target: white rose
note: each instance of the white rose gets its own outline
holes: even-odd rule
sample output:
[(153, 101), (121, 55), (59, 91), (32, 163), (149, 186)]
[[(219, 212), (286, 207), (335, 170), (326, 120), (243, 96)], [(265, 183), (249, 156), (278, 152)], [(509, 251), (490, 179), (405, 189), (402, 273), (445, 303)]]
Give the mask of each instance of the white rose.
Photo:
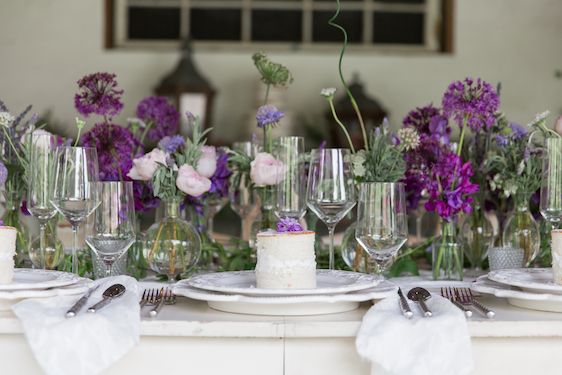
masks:
[(159, 163), (166, 165), (166, 152), (156, 148), (139, 158), (133, 160), (133, 166), (129, 172), (128, 175), (131, 179), (136, 180), (148, 181), (151, 180), (155, 172), (159, 166)]
[(262, 152), (257, 154), (255, 159), (250, 163), (251, 167), (250, 176), (253, 182), (258, 186), (271, 185), (275, 185), (282, 181), (284, 177), (283, 174), (285, 169), (283, 163), (275, 158), (269, 153)]
[(211, 146), (202, 146), (202, 154), (198, 162), (196, 170), (202, 176), (208, 178), (212, 177), (216, 170), (217, 166), (217, 160), (216, 151), (215, 147)]

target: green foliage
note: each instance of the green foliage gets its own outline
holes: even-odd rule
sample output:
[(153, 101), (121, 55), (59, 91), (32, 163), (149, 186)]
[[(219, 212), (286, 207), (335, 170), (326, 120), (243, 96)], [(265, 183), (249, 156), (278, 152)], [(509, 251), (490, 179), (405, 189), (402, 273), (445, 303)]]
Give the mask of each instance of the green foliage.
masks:
[(176, 185), (177, 171), (174, 171), (173, 168), (160, 164), (159, 168), (156, 170), (152, 179), (153, 185), (154, 196), (159, 198), (163, 200), (168, 200), (173, 198), (177, 196), (179, 192)]
[(250, 181), (249, 175), (251, 167), (250, 164), (252, 160), (250, 156), (240, 152), (232, 150), (229, 150), (229, 155), (228, 166), (231, 171), (231, 174), (229, 182), (229, 186), (234, 188), (239, 187), (242, 181)]
[(286, 86), (293, 82), (293, 78), (289, 70), (284, 66), (278, 63), (272, 62), (265, 54), (261, 52), (256, 52), (252, 57), (253, 61), (261, 76), (262, 82), (268, 86)]
[[(77, 256), (78, 260), (78, 274), (82, 277), (93, 277), (93, 261), (89, 249), (85, 249), (83, 250), (78, 250)], [(72, 273), (72, 254), (69, 253), (64, 255), (63, 262), (59, 265), (58, 270)]]

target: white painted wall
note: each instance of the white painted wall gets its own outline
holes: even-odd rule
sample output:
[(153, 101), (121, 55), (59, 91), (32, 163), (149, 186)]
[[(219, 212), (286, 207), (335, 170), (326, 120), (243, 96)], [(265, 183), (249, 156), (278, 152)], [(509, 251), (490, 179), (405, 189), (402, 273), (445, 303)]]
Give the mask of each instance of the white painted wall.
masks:
[[(369, 91), (377, 96), (391, 112), (394, 123), (398, 123), (409, 109), (432, 101), (438, 103), (442, 93), (450, 81), (469, 75), (482, 77), (491, 82), (503, 81), (503, 109), (514, 120), (525, 123), (546, 108), (558, 113), (562, 110), (562, 80), (554, 78), (554, 71), (562, 68), (562, 0), (456, 0), (455, 54), (449, 55), (408, 55), (365, 53), (349, 54), (345, 62), (346, 72), (358, 71), (366, 82)], [(0, 0), (0, 96), (14, 111), (32, 102), (38, 112), (51, 108), (56, 118), (69, 124), (75, 116), (73, 97), (76, 87), (75, 82), (84, 74), (100, 70), (117, 73), (120, 84), (125, 90), (125, 110), (121, 120), (133, 113), (137, 102), (157, 84), (161, 76), (176, 64), (177, 52), (106, 50), (102, 49), (103, 21), (103, 0)], [(198, 52), (195, 58), (201, 69), (220, 91), (216, 103), (214, 117), (218, 130), (229, 140), (235, 140), (248, 112), (253, 105), (256, 75), (248, 53), (220, 52)], [(288, 109), (306, 114), (309, 119), (320, 119), (326, 104), (318, 94), (322, 87), (338, 85), (336, 72), (337, 56), (332, 53), (287, 52), (270, 54), (273, 58), (291, 67), (296, 80), (289, 90)]]

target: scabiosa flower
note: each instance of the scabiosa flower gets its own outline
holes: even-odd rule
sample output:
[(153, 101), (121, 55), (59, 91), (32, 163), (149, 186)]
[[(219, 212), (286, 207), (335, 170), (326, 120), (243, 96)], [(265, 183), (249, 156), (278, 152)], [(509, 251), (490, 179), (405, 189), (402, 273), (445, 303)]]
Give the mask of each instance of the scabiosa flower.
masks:
[(81, 138), (81, 144), (84, 146), (94, 147), (97, 149), (100, 179), (103, 181), (125, 180), (128, 173), (132, 166), (132, 159), (137, 155), (133, 154), (138, 151), (141, 155), (143, 151), (138, 141), (129, 130), (115, 124), (107, 123), (101, 123), (95, 125), (92, 129), (84, 134)]
[(511, 139), (516, 141), (521, 139), (527, 135), (528, 129), (523, 126), (516, 123), (510, 123), (509, 128), (510, 126), (511, 132)]
[(266, 126), (274, 126), (278, 124), (280, 120), (284, 117), (284, 113), (278, 110), (275, 106), (271, 105), (262, 105), (258, 110), (256, 116), (258, 127), (262, 128)]
[(170, 136), (178, 132), (179, 113), (173, 105), (169, 103), (167, 98), (159, 96), (149, 96), (140, 101), (137, 107), (136, 116), (148, 124), (151, 124), (151, 127), (147, 134), (147, 138), (152, 141), (157, 141), (166, 136)]
[(279, 233), (290, 232), (302, 232), (303, 230), (302, 226), (300, 224), (296, 219), (292, 218), (283, 218), (277, 222), (277, 232)]
[(158, 144), (158, 147), (164, 151), (171, 154), (175, 152), (179, 149), (183, 147), (185, 144), (185, 139), (180, 135), (175, 135), (173, 136), (167, 136), (161, 139)]
[(397, 135), (401, 145), (408, 151), (416, 149), (420, 144), (420, 137), (416, 130), (412, 128), (403, 128), (399, 130)]
[(1, 162), (0, 163), (0, 186), (2, 186), (6, 183), (8, 175), (8, 171), (5, 165)]
[(82, 77), (78, 82), (79, 91), (75, 96), (75, 107), (79, 113), (86, 117), (93, 113), (102, 116), (110, 118), (119, 114), (123, 107), (121, 100), (123, 90), (117, 88), (116, 75), (102, 72), (92, 74)]
[(495, 113), (499, 107), (500, 101), (496, 91), (490, 84), (484, 81), (479, 78), (475, 80), (471, 78), (467, 78), (463, 81), (457, 81), (450, 84), (442, 99), (442, 103), (444, 115), (448, 117), (452, 117), (461, 127), (465, 124), (475, 132), (479, 132), (483, 129), (489, 129), (496, 121)]
[(509, 141), (508, 137), (504, 135), (500, 134), (497, 134), (495, 137), (495, 142), (498, 146), (503, 147), (508, 145)]

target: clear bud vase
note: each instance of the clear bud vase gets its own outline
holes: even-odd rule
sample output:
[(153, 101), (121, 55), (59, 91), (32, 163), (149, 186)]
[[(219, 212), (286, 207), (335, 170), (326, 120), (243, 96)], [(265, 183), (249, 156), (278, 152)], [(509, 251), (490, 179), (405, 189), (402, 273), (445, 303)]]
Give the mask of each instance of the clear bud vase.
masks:
[(432, 241), (432, 271), (434, 280), (463, 280), (463, 249), (457, 236), (456, 225), (454, 220), (448, 221), (443, 219), (441, 226), (441, 234)]
[(530, 194), (523, 192), (515, 194), (514, 201), (515, 206), (513, 211), (506, 220), (502, 236), (503, 245), (513, 248), (523, 249), (525, 256), (524, 265), (528, 267), (538, 254), (540, 250), (540, 230), (538, 224), (529, 210), (529, 200)]
[(201, 240), (197, 231), (190, 223), (180, 217), (180, 197), (163, 201), (164, 207), (164, 217), (159, 221), (153, 224), (147, 231), (145, 235), (143, 252), (148, 263), (151, 269), (158, 273), (167, 275), (169, 281), (172, 282), (176, 279), (178, 275), (185, 275), (190, 272), (197, 263), (201, 252)]
[(464, 218), (460, 233), (461, 241), (463, 246), (464, 254), (469, 262), (472, 269), (477, 271), (482, 270), (482, 264), (486, 257), (489, 249), (493, 246), (494, 240), (494, 230), (492, 224), (485, 215), (484, 211), (479, 204), (476, 204), (473, 209), (472, 213)]

